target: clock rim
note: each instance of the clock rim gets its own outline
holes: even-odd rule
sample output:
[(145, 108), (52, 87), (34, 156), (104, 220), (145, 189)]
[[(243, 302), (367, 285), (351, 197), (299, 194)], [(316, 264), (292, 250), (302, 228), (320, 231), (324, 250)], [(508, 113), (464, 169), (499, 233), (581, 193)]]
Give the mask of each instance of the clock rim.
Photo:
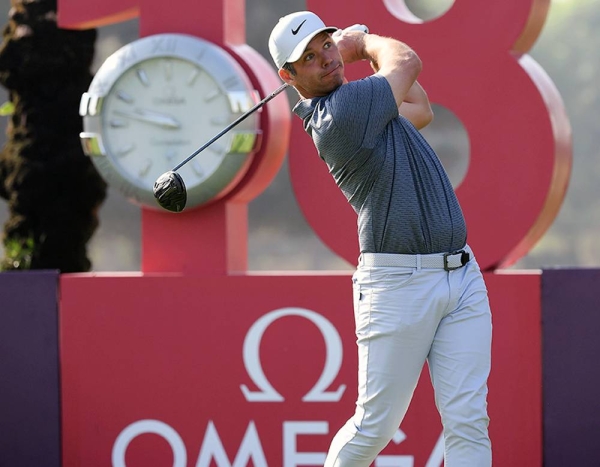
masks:
[[(200, 37), (179, 33), (163, 33), (144, 37), (123, 46), (108, 57), (95, 74), (87, 92), (82, 97), (80, 113), (83, 117), (84, 131), (80, 134), (84, 150), (92, 159), (95, 166), (109, 184), (114, 187), (129, 200), (135, 204), (156, 209), (161, 209), (155, 199), (151, 188), (141, 184), (131, 175), (112, 162), (118, 157), (109, 151), (104, 143), (103, 106), (104, 99), (112, 92), (120, 78), (134, 67), (145, 61), (169, 58), (177, 58), (191, 63), (205, 71), (224, 93), (247, 92), (249, 101), (245, 108), (241, 108), (240, 113), (255, 104), (257, 92), (243, 67), (225, 48)], [(253, 133), (255, 138), (254, 146), (248, 153), (236, 152), (227, 152), (215, 172), (199, 183), (188, 187), (188, 208), (195, 208), (203, 206), (221, 198), (230, 192), (247, 171), (258, 149), (257, 144), (260, 140), (260, 117), (257, 113), (245, 119), (243, 127), (247, 133)], [(177, 50), (162, 51), (158, 52), (153, 47), (157, 40), (176, 40), (178, 44)], [(236, 83), (229, 88), (218, 78), (226, 76), (235, 78)], [(96, 152), (92, 151), (89, 143), (84, 143), (84, 138), (95, 139)], [(235, 115), (230, 108), (230, 121), (234, 120)], [(245, 158), (241, 163), (233, 163), (236, 159)]]

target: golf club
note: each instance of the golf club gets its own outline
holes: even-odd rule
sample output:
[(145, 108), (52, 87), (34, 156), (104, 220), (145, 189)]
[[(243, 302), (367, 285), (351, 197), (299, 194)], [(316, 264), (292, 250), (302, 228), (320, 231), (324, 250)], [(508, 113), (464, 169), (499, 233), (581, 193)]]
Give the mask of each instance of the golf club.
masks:
[[(185, 207), (187, 200), (187, 191), (182, 177), (176, 171), (187, 163), (201, 152), (250, 115), (286, 89), (289, 85), (285, 83), (278, 88), (259, 102), (207, 142), (170, 171), (163, 174), (155, 181), (153, 189), (154, 196), (157, 200), (159, 205), (165, 209), (174, 212), (181, 212)], [(355, 30), (369, 33), (368, 27), (362, 24), (354, 24), (344, 30)], [(338, 30), (334, 35), (342, 32), (342, 30)]]
[(154, 195), (160, 206), (165, 209), (174, 212), (181, 212), (185, 208), (187, 199), (187, 192), (182, 176), (176, 172), (179, 169), (221, 137), (287, 88), (289, 84), (285, 83), (259, 102), (212, 138), (188, 157), (171, 170), (161, 175), (155, 182), (153, 188)]

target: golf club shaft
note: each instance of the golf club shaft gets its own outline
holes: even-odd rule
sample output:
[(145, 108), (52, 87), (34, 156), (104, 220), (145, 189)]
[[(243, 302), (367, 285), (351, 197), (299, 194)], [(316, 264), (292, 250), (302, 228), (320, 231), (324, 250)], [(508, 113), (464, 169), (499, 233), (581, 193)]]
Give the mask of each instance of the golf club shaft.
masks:
[(286, 82), (259, 102), (229, 125), (207, 142), (175, 167), (171, 170), (174, 172), (176, 171), (217, 140), (234, 127), (240, 123), (253, 113), (264, 105), (283, 91), (289, 86)]

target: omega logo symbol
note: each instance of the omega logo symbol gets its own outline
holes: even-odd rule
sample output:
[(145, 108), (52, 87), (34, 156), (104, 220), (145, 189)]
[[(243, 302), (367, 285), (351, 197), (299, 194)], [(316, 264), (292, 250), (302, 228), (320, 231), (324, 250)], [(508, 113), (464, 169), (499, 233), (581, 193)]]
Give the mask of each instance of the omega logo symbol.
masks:
[(243, 347), (243, 360), (248, 375), (259, 390), (253, 392), (244, 384), (240, 385), (241, 390), (248, 402), (284, 402), (284, 398), (271, 384), (264, 373), (260, 357), (260, 345), (264, 333), (269, 326), (279, 319), (288, 316), (297, 316), (307, 319), (317, 326), (323, 337), (326, 345), (326, 358), (323, 370), (318, 380), (309, 392), (303, 396), (302, 401), (307, 402), (336, 402), (340, 400), (347, 386), (343, 384), (334, 391), (327, 390), (338, 374), (341, 366), (343, 355), (342, 342), (338, 332), (331, 322), (321, 315), (313, 311), (301, 308), (282, 308), (267, 313), (254, 323), (246, 335)]
[(157, 105), (180, 105), (186, 103), (186, 99), (183, 97), (177, 95), (176, 88), (172, 86), (166, 86), (163, 91), (163, 96), (153, 98), (153, 103)]

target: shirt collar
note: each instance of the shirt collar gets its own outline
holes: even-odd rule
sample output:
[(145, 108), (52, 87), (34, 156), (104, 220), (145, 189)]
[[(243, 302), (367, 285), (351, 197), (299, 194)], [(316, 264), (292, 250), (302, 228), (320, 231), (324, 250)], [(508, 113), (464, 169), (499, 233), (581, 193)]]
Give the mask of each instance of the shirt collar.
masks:
[(312, 115), (319, 101), (323, 97), (317, 97), (310, 99), (302, 99), (294, 106), (293, 111), (298, 116), (303, 120), (304, 120)]

